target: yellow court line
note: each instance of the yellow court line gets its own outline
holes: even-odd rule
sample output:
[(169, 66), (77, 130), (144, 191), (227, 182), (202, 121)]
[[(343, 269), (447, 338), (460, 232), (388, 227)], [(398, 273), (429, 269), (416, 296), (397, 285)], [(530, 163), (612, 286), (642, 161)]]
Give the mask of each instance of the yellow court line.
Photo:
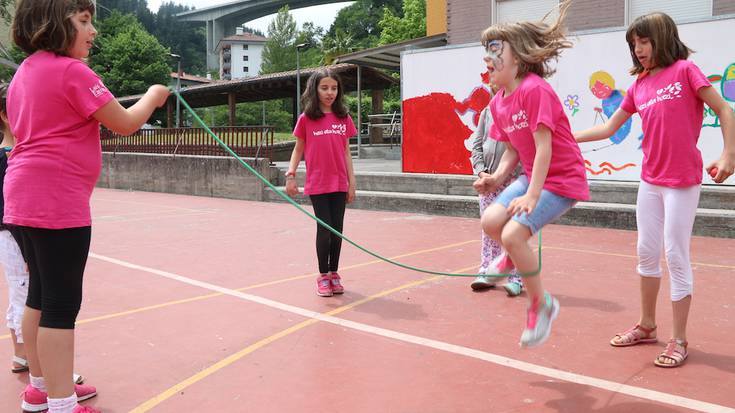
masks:
[[(129, 411), (129, 413), (143, 413), (148, 411), (190, 386), (198, 382), (261, 348), (282, 338), (316, 323), (320, 322), (320, 320), (312, 318), (299, 323), (263, 339), (225, 358), (205, 369), (180, 382)], [(424, 284), (442, 278), (441, 276), (434, 276), (420, 280), (415, 281), (377, 293), (354, 302), (321, 314), (332, 316), (346, 311), (360, 305), (402, 290)], [(457, 270), (456, 273), (461, 273), (476, 267), (472, 266)]]
[[(547, 246), (543, 246), (544, 249), (550, 249), (567, 251), (585, 253), (608, 256), (631, 258), (637, 259), (639, 257), (636, 255), (624, 254), (612, 253), (590, 250), (571, 248), (559, 247)], [(717, 264), (704, 263), (696, 262), (691, 262), (691, 265), (695, 265), (700, 266), (716, 268), (735, 269), (735, 266), (731, 265)]]
[[(212, 293), (203, 295), (161, 303), (124, 311), (76, 321), (77, 326), (78, 325), (120, 317), (170, 306), (180, 304), (198, 301), (224, 295), (223, 293)], [(317, 276), (317, 272), (304, 275), (296, 276), (239, 288), (235, 290), (241, 292), (282, 283)], [(391, 259), (398, 259), (411, 256), (469, 244), (479, 242), (476, 240), (471, 240), (428, 249), (419, 250), (391, 257)], [(353, 269), (383, 262), (382, 260), (374, 260), (343, 267), (343, 270)], [(0, 340), (12, 338), (10, 334), (0, 335)]]

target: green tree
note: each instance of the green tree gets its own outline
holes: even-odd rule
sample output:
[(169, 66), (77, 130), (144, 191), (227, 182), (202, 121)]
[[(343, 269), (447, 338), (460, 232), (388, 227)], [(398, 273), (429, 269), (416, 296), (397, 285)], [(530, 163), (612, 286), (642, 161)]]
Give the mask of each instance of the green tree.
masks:
[(354, 41), (351, 35), (344, 32), (340, 29), (337, 29), (333, 36), (325, 38), (322, 45), (322, 64), (331, 64), (338, 56), (352, 52), (354, 49), (353, 45)]
[[(6, 50), (7, 54), (3, 53), (3, 57), (17, 64), (19, 64), (27, 57), (26, 53), (19, 48), (14, 44), (10, 47), (11, 48)], [(14, 74), (16, 70), (4, 65), (0, 65), (0, 81), (5, 82), (9, 82)]]
[(155, 16), (155, 29), (151, 32), (159, 41), (163, 45), (182, 57), (182, 70), (188, 73), (197, 74), (206, 74), (206, 29), (202, 26), (190, 23), (184, 24), (175, 16), (179, 13), (190, 10), (189, 7), (171, 2), (163, 2)]
[(385, 8), (383, 16), (379, 23), (382, 30), (380, 36), (379, 45), (389, 44), (426, 36), (426, 5), (425, 0), (404, 0), (403, 7), (403, 18), (392, 12), (389, 8)]
[(338, 31), (349, 34), (352, 40), (352, 47), (356, 49), (363, 49), (376, 46), (380, 37), (381, 30), (379, 23), (382, 17), (385, 9), (389, 9), (397, 15), (401, 16), (401, 0), (358, 0), (349, 6), (340, 10), (325, 37), (325, 42), (330, 38), (334, 39)]
[(130, 23), (123, 27), (118, 27), (118, 31), (113, 35), (101, 36), (98, 40), (100, 44), (100, 50), (90, 57), (89, 63), (92, 69), (102, 77), (105, 84), (115, 96), (123, 96), (144, 93), (150, 85), (155, 83), (168, 84), (170, 77), (170, 68), (167, 61), (169, 50), (164, 47), (137, 22), (132, 22), (129, 17), (122, 15), (115, 15), (116, 21), (125, 21)]
[(0, 16), (6, 23), (10, 23), (12, 19), (12, 10), (14, 6), (15, 0), (0, 0)]
[(305, 22), (298, 32), (296, 37), (295, 44), (309, 44), (308, 48), (300, 52), (300, 67), (315, 67), (322, 64), (322, 39), (324, 35), (324, 29), (311, 22)]
[(265, 44), (262, 56), (263, 61), (262, 65), (261, 72), (265, 74), (293, 70), (295, 67), (295, 42), (297, 34), (296, 23), (292, 15), (290, 14), (288, 6), (285, 6), (278, 11), (277, 17), (268, 25), (268, 39)]
[(133, 14), (138, 19), (149, 33), (154, 33), (156, 22), (155, 16), (148, 7), (147, 0), (97, 0), (97, 20), (105, 20), (116, 10), (124, 14)]

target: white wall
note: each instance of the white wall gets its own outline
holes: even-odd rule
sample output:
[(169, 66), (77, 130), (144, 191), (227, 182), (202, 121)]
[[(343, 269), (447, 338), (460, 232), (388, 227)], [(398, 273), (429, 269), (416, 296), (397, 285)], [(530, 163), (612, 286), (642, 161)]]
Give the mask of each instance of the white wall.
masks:
[[(593, 95), (590, 89), (590, 79), (592, 74), (599, 71), (606, 71), (615, 80), (614, 89), (627, 90), (635, 79), (627, 73), (632, 64), (623, 30), (572, 37), (575, 43), (574, 48), (564, 51), (557, 67), (557, 73), (549, 80), (563, 104), (570, 97), (579, 104), (574, 110), (564, 106), (574, 131), (579, 130), (601, 123), (600, 117), (594, 109), (601, 106), (602, 100)], [(402, 96), (404, 100), (437, 92), (451, 93), (459, 102), (468, 97), (474, 88), (483, 86), (479, 76), (487, 70), (482, 60), (484, 52), (480, 45), (464, 46), (404, 52), (402, 56)], [(723, 80), (712, 85), (722, 94), (721, 85), (727, 78), (735, 82), (735, 50), (727, 37), (735, 31), (735, 18), (704, 22), (679, 25), (680, 38), (689, 46), (697, 52), (689, 58), (700, 67), (706, 76), (715, 75), (723, 76)], [(640, 117), (633, 115), (630, 133), (618, 144), (613, 144), (611, 140), (582, 144), (583, 155), (597, 175), (588, 172), (588, 179), (639, 181), (642, 157), (639, 138), (642, 134)], [(710, 113), (706, 113), (698, 145), (702, 153), (705, 165), (719, 157), (723, 144), (720, 127), (710, 127), (717, 119)], [(735, 108), (735, 85), (731, 85), (733, 92), (726, 97), (731, 107)], [(608, 167), (604, 172), (606, 162), (619, 168), (631, 163), (636, 165), (618, 171)], [(461, 118), (471, 129), (475, 129), (469, 113)], [(708, 175), (704, 174), (704, 183), (713, 183)], [(735, 179), (731, 178), (727, 183), (735, 186)]]
[[(248, 44), (248, 49), (244, 51), (242, 43), (232, 44), (231, 65), (231, 69), (232, 79), (255, 76), (260, 74), (262, 63), (262, 55), (264, 44), (262, 43), (254, 43)], [(242, 57), (248, 55), (248, 62), (244, 61)], [(243, 67), (248, 67), (248, 72), (243, 72)]]

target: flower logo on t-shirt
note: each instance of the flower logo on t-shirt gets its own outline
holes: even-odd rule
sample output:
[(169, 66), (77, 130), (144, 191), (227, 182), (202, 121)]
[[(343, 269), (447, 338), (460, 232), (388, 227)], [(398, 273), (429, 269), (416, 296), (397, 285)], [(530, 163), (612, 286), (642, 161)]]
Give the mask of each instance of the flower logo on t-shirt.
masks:
[(314, 136), (335, 135), (340, 135), (344, 136), (347, 132), (347, 125), (342, 123), (332, 124), (325, 129), (321, 130), (315, 130), (313, 133)]
[(657, 90), (657, 95), (662, 95), (664, 92), (668, 95), (676, 96), (677, 98), (681, 97), (680, 95), (682, 88), (681, 82), (674, 82), (676, 83), (672, 83), (665, 87)]
[(516, 123), (521, 122), (527, 120), (527, 115), (525, 111), (523, 109), (516, 114), (512, 115), (513, 124), (514, 123)]
[(104, 85), (101, 80), (98, 80), (98, 83), (91, 87), (89, 89), (92, 94), (95, 98), (98, 98), (107, 92), (107, 88)]
[(683, 88), (681, 82), (676, 81), (662, 88), (656, 90), (657, 96), (652, 98), (645, 102), (640, 104), (638, 108), (639, 112), (649, 107), (660, 102), (665, 101), (677, 99), (682, 97), (681, 93)]
[(346, 134), (347, 127), (346, 124), (332, 124), (332, 129), (336, 132), (343, 135)]
[(512, 115), (511, 117), (513, 124), (503, 129), (506, 133), (510, 133), (517, 130), (528, 127), (528, 118), (525, 110), (521, 110), (517, 113)]

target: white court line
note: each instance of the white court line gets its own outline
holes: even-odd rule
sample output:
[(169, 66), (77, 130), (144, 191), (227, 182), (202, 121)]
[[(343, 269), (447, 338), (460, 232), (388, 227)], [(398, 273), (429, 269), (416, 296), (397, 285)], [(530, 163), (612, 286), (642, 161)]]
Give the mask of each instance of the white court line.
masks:
[(538, 365), (466, 347), (399, 332), (323, 314), (313, 311), (230, 289), (168, 272), (135, 264), (90, 252), (90, 257), (132, 269), (146, 272), (184, 283), (235, 297), (305, 317), (380, 336), (477, 359), (529, 373), (601, 389), (612, 392), (703, 412), (735, 413), (735, 408), (715, 404), (685, 397), (583, 375)]

